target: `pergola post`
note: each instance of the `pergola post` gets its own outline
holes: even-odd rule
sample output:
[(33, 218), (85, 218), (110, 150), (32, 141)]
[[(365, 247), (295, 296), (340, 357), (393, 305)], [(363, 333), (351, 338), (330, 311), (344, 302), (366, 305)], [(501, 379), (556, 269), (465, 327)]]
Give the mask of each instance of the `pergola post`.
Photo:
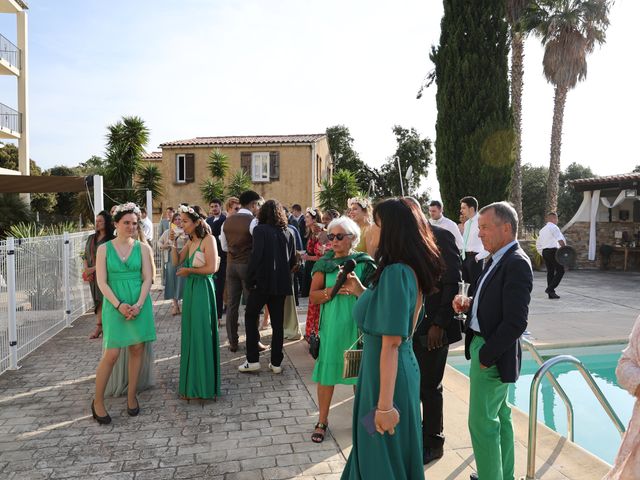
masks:
[(100, 175), (94, 175), (93, 179), (94, 193), (94, 218), (102, 211), (104, 210), (104, 200), (103, 177)]

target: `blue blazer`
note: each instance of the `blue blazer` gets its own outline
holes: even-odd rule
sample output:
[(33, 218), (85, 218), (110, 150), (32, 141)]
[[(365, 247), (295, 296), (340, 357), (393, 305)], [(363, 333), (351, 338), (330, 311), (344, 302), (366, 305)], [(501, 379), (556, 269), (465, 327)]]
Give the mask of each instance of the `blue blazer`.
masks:
[[(488, 367), (496, 365), (503, 383), (514, 383), (520, 375), (522, 352), (519, 338), (527, 328), (528, 312), (533, 282), (533, 277), (530, 259), (519, 245), (513, 245), (487, 275), (478, 298), (474, 297), (473, 302), (479, 302), (477, 314), (482, 336), (486, 342), (479, 352), (480, 363)], [(471, 316), (469, 312), (466, 326), (465, 353), (466, 358), (470, 359), (469, 347), (474, 333), (468, 328)], [(478, 286), (483, 275), (477, 281)]]

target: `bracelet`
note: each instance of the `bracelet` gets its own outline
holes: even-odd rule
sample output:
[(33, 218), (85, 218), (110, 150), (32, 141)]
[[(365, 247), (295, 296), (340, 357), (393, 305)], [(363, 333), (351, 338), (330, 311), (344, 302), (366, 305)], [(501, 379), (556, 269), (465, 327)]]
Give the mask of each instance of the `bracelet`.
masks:
[(121, 300), (120, 302), (116, 308), (116, 310), (120, 310), (119, 309), (123, 302)]
[(396, 411), (395, 407), (390, 408), (392, 409), (386, 410), (382, 410), (378, 408), (376, 408), (376, 411), (379, 413), (385, 414), (393, 412), (395, 409)]
[(329, 300), (330, 298), (328, 291), (328, 288), (325, 288), (323, 291), (324, 296), (326, 300)]

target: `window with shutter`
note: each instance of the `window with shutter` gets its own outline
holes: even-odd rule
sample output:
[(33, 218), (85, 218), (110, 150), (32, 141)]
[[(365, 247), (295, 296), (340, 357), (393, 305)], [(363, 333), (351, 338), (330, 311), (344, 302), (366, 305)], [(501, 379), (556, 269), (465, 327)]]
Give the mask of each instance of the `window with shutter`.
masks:
[(253, 182), (269, 182), (270, 176), (270, 156), (269, 152), (253, 152), (251, 159), (252, 168), (251, 169)]
[(185, 182), (190, 183), (195, 181), (195, 155), (191, 153), (185, 155)]
[(251, 174), (251, 161), (252, 157), (251, 152), (242, 152), (241, 155), (241, 170), (247, 174)]
[(176, 183), (185, 183), (186, 167), (186, 160), (184, 154), (176, 154)]
[(270, 152), (269, 157), (270, 162), (270, 166), (269, 177), (271, 181), (279, 180), (279, 174), (280, 164), (279, 151)]

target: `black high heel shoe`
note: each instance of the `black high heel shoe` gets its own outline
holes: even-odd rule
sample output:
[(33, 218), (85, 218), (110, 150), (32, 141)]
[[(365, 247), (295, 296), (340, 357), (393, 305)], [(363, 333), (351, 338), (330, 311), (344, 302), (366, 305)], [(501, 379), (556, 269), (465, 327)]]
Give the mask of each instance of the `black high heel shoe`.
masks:
[(129, 415), (130, 416), (136, 416), (139, 414), (140, 410), (139, 402), (136, 396), (136, 407), (132, 409), (128, 407), (128, 403), (127, 406), (127, 412)]
[(108, 413), (104, 416), (98, 416), (96, 412), (94, 406), (94, 401), (96, 400), (93, 400), (91, 405), (92, 415), (93, 417), (99, 424), (103, 425), (110, 424), (112, 419), (111, 418)]

